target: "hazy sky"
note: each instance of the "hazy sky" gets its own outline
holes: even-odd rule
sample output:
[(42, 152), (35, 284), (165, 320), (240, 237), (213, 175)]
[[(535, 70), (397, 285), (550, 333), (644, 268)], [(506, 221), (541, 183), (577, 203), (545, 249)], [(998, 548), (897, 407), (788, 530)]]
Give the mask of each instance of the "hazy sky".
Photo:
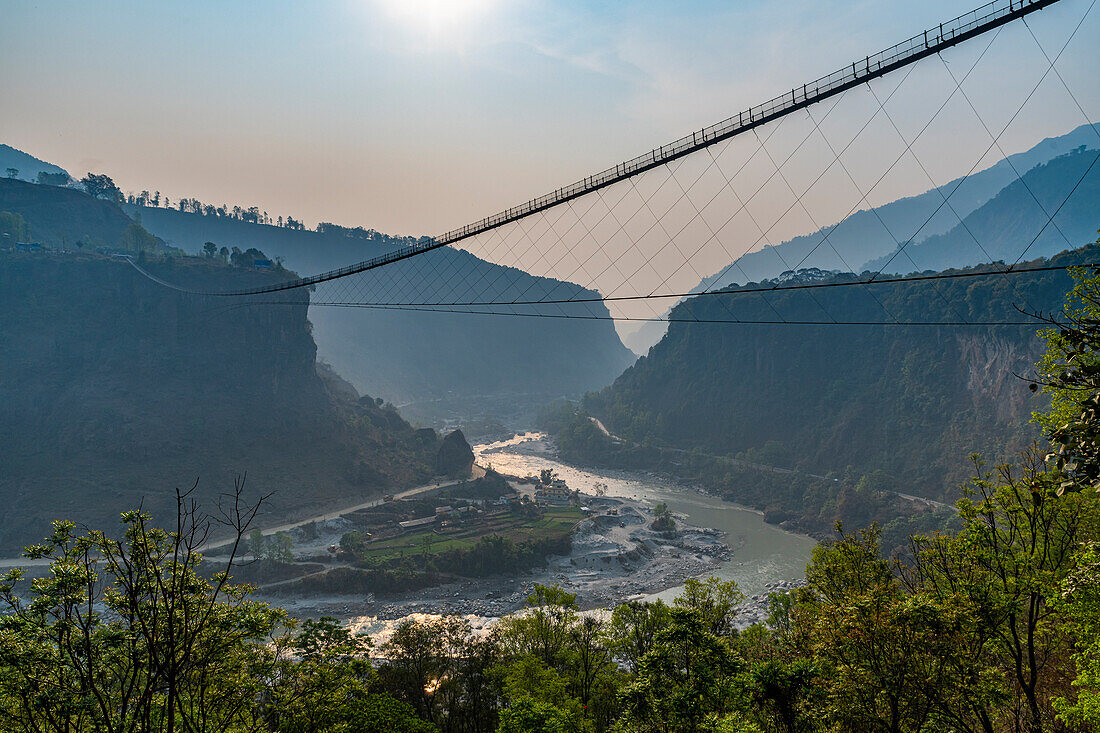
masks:
[[(194, 196), (206, 203), (256, 205), (275, 215), (371, 227), (391, 233), (434, 234), (525, 200), (703, 126), (970, 9), (977, 0), (877, 1), (596, 2), (533, 0), (335, 0), (331, 2), (116, 2), (0, 0), (0, 141), (64, 167), (77, 177), (90, 170), (109, 173), (124, 190), (158, 189), (173, 199)], [(1016, 77), (1036, 64), (1037, 50), (1022, 26), (997, 39), (973, 94), (994, 114), (1008, 107)], [(1100, 113), (1100, 10), (1087, 20), (1059, 68), (1094, 120)], [(1024, 149), (1042, 137), (1066, 132), (1084, 121), (1079, 111), (1054, 91), (1004, 137), (1010, 150)], [(1043, 41), (1061, 42), (1092, 0), (1065, 0), (1033, 17), (1032, 27)], [(960, 160), (944, 135), (939, 172), (948, 177)], [(944, 83), (932, 70), (912, 81), (917, 89)], [(928, 188), (916, 178), (898, 183), (890, 193)]]

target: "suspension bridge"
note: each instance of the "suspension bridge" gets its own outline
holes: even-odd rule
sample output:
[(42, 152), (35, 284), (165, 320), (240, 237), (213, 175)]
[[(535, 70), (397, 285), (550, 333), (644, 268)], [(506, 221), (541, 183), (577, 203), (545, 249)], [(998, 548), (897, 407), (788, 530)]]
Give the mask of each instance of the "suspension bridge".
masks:
[[(213, 292), (196, 291), (153, 274), (135, 262), (133, 266), (162, 285), (198, 295), (241, 299), (250, 304), (307, 303), (311, 305), (535, 317), (656, 321), (678, 320), (663, 310), (683, 298), (727, 294), (731, 278), (752, 282), (742, 263), (747, 254), (768, 250), (776, 254), (775, 272), (794, 272), (817, 263), (825, 252), (837, 271), (855, 272), (860, 263), (835, 244), (837, 226), (822, 226), (825, 206), (811, 203), (839, 190), (848, 191), (851, 204), (840, 207), (842, 222), (863, 208), (877, 217), (880, 237), (892, 246), (885, 263), (861, 276), (822, 283), (775, 280), (738, 289), (738, 294), (763, 296), (779, 290), (804, 290), (810, 297), (820, 288), (860, 287), (875, 301), (874, 287), (916, 281), (938, 288), (943, 279), (1002, 277), (1061, 268), (1025, 261), (1037, 240), (1054, 232), (1071, 248), (1081, 245), (1060, 231), (1057, 215), (1096, 167), (1100, 145), (1060, 201), (1041, 201), (1002, 147), (1002, 137), (1045, 87), (1058, 87), (1100, 143), (1100, 133), (1057, 67), (1096, 3), (1076, 8), (1071, 21), (1052, 31), (1055, 41), (1043, 43), (1029, 23), (1031, 16), (1064, 0), (994, 0), (712, 125), (521, 204), (434, 237), (425, 237), (344, 267), (251, 288)], [(965, 228), (985, 263), (992, 261), (979, 232), (970, 231), (954, 196), (992, 155), (1004, 157), (1033, 200), (1042, 223), (1013, 261), (979, 271), (893, 276), (904, 260), (912, 273), (923, 270), (907, 250), (945, 217)], [(1023, 29), (1010, 42), (1028, 42), (1035, 61), (1033, 77), (1019, 80), (1006, 122), (991, 125), (968, 85), (1004, 29), (1015, 25)], [(987, 142), (974, 143), (973, 164), (953, 181), (937, 181), (917, 151), (949, 105), (968, 107)], [(874, 192), (906, 162), (939, 196), (907, 230), (885, 219), (871, 202)], [(891, 114), (890, 107), (905, 97), (907, 79), (922, 63), (939, 69), (941, 96), (918, 115)], [(861, 184), (850, 160), (871, 128), (897, 136), (870, 185)], [(488, 273), (455, 256), (441, 258), (441, 252), (462, 244), (480, 259), (557, 279), (518, 290), (500, 273)], [(796, 259), (787, 260), (775, 245), (781, 232), (800, 233), (798, 227), (819, 233)], [(1030, 320), (900, 322), (884, 311), (886, 325), (1024, 325)], [(829, 137), (830, 116), (843, 104), (864, 122)], [(778, 314), (775, 320), (729, 318), (728, 322), (811, 323)], [(786, 143), (775, 136), (784, 124), (798, 128)], [(707, 276), (708, 263), (719, 263), (720, 271)], [(628, 310), (645, 303), (648, 313)], [(957, 49), (959, 56), (950, 60), (944, 54)]]

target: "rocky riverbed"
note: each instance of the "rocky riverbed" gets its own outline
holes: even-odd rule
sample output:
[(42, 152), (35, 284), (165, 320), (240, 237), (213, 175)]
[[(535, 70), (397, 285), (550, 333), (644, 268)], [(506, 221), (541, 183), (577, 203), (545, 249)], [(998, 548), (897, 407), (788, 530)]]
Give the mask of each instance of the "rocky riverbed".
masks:
[(687, 525), (680, 517), (673, 532), (657, 532), (650, 527), (655, 517), (651, 506), (643, 501), (619, 497), (584, 497), (593, 515), (579, 523), (574, 533), (570, 555), (551, 557), (546, 566), (517, 577), (501, 576), (461, 580), (399, 596), (334, 595), (303, 597), (274, 596), (269, 599), (299, 616), (331, 615), (340, 618), (371, 616), (385, 621), (413, 614), (449, 614), (494, 617), (520, 610), (535, 584), (556, 584), (576, 595), (582, 609), (603, 607), (634, 598), (641, 598), (681, 584), (687, 579), (704, 574), (734, 556), (721, 531)]

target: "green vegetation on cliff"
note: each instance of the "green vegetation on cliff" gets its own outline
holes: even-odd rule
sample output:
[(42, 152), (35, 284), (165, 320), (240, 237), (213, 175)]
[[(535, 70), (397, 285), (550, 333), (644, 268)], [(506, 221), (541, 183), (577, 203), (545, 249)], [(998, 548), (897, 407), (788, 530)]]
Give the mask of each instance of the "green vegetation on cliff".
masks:
[[(1027, 375), (1043, 349), (1035, 326), (966, 327), (952, 326), (717, 325), (673, 323), (664, 339), (605, 390), (587, 396), (582, 406), (630, 446), (637, 444), (719, 456), (822, 475), (886, 473), (898, 490), (937, 498), (954, 496), (954, 487), (969, 474), (967, 455), (976, 451), (1001, 460), (1039, 435), (1028, 417), (1045, 403), (1018, 375)], [(906, 322), (1027, 321), (1018, 310), (1057, 312), (1072, 281), (1066, 272), (1053, 272), (817, 290), (738, 295), (736, 286), (728, 294), (694, 298), (677, 307), (673, 315), (681, 319)], [(1054, 265), (1099, 261), (1100, 246), (1092, 245), (1051, 258)], [(835, 275), (834, 280), (855, 280), (855, 275)], [(586, 430), (587, 438), (599, 442), (596, 431)]]
[[(5, 508), (0, 545), (7, 552), (44, 533), (52, 519), (64, 514), (102, 525), (127, 507), (142, 505), (159, 518), (173, 507), (171, 489), (198, 483), (198, 498), (213, 500), (245, 472), (251, 487), (264, 493), (276, 491), (269, 508), (280, 516), (349, 502), (391, 487), (419, 483), (435, 473), (440, 438), (433, 431), (413, 429), (390, 405), (359, 395), (329, 369), (319, 369), (305, 306), (246, 306), (176, 292), (148, 280), (125, 261), (92, 254), (0, 253), (0, 350), (6, 355), (0, 362), (0, 461), (0, 498)], [(144, 266), (163, 279), (183, 276), (214, 291), (272, 280), (279, 275), (189, 258), (155, 259)]]

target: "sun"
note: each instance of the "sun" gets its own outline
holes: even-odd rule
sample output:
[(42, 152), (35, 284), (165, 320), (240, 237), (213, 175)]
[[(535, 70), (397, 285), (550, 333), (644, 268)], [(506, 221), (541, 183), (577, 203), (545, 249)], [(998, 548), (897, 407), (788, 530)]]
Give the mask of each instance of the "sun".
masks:
[(484, 18), (499, 0), (377, 0), (379, 5), (390, 17), (416, 31), (438, 34), (456, 31), (476, 23)]

